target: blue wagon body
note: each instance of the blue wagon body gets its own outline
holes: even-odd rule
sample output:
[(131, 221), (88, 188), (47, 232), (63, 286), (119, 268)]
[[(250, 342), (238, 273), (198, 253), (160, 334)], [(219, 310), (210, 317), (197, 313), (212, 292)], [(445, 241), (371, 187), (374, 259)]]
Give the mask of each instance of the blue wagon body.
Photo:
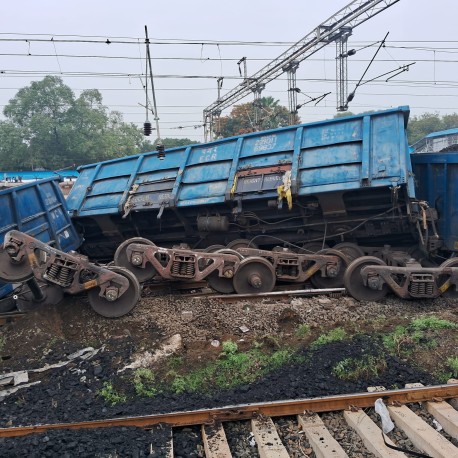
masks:
[[(132, 236), (147, 237), (160, 244), (185, 241), (207, 245), (212, 242), (221, 243), (239, 237), (249, 238), (286, 231), (289, 241), (312, 240), (323, 232), (323, 225), (336, 223), (344, 228), (343, 221), (358, 219), (363, 212), (374, 216), (390, 207), (392, 188), (400, 187), (405, 198), (414, 198), (414, 187), (405, 132), (409, 111), (406, 106), (395, 109), (254, 133), (201, 144), (167, 150), (163, 161), (153, 152), (102, 162), (81, 167), (79, 177), (68, 196), (67, 203), (74, 220), (84, 232), (87, 251), (94, 255), (109, 239), (118, 243)], [(371, 237), (399, 229), (378, 226), (374, 223)], [(293, 227), (288, 222), (282, 229), (280, 221), (295, 220)], [(224, 232), (225, 241), (215, 236), (216, 232)], [(207, 226), (205, 218), (213, 218)]]
[(458, 251), (458, 190), (457, 186), (458, 180), (458, 146), (456, 146), (455, 151), (451, 150), (447, 152), (436, 152), (412, 154), (411, 157), (416, 180), (417, 194), (419, 198), (428, 201), (430, 205), (436, 209), (438, 213), (438, 230), (444, 242), (446, 249), (450, 251)]
[[(72, 223), (67, 209), (65, 199), (59, 187), (58, 178), (49, 178), (0, 191), (0, 244), (4, 241), (5, 234), (13, 229), (26, 233), (43, 242), (51, 245), (63, 251), (77, 250), (81, 244), (81, 238)], [(0, 284), (0, 298), (6, 296), (12, 289), (12, 285)]]

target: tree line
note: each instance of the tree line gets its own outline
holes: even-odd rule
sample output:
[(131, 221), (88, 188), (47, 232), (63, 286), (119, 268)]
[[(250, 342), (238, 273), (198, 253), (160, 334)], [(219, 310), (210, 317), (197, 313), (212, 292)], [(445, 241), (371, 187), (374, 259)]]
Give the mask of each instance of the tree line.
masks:
[[(18, 91), (4, 108), (3, 113), (6, 119), (0, 121), (0, 169), (5, 170), (24, 170), (47, 169), (56, 170), (155, 150), (156, 142), (152, 143), (135, 124), (124, 122), (121, 113), (109, 110), (104, 106), (101, 93), (96, 89), (84, 90), (77, 98), (71, 88), (64, 84), (60, 77), (46, 76), (43, 80), (34, 82)], [(288, 109), (271, 97), (263, 97), (257, 101), (257, 105), (250, 103), (236, 105), (228, 116), (221, 117), (214, 127), (216, 138), (222, 138), (256, 131), (288, 126), (290, 121)], [(458, 127), (458, 113), (441, 116), (437, 113), (426, 113), (410, 118), (407, 132), (410, 145), (432, 132)], [(170, 148), (195, 143), (189, 139), (165, 138), (163, 142), (166, 148)], [(300, 118), (295, 114), (295, 123), (300, 123)]]

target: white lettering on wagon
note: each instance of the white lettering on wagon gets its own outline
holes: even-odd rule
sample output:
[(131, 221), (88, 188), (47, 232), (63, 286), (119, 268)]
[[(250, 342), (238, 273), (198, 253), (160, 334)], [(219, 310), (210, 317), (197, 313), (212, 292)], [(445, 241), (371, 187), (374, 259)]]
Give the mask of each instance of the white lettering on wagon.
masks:
[(199, 163), (203, 163), (207, 162), (214, 161), (217, 159), (217, 149), (218, 148), (214, 147), (212, 148), (208, 148), (203, 150), (199, 158)]
[(269, 150), (275, 147), (277, 142), (277, 135), (267, 135), (269, 136), (264, 136), (256, 140), (253, 148), (253, 152), (257, 152)]

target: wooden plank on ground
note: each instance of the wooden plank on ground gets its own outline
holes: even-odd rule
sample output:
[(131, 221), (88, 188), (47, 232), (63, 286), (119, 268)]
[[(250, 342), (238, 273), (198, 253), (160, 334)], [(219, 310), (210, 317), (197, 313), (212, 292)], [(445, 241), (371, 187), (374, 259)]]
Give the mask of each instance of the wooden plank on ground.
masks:
[(277, 432), (274, 424), (271, 418), (267, 417), (263, 417), (259, 418), (251, 419), (251, 426), (257, 445), (259, 454), (261, 458), (289, 458), (289, 455), (280, 438)]
[[(404, 453), (391, 449), (384, 444), (381, 430), (364, 411), (360, 410), (356, 412), (348, 411), (344, 411), (344, 417), (350, 427), (354, 429), (361, 438), (366, 448), (378, 458), (399, 458), (407, 456)], [(387, 436), (385, 441), (391, 445), (395, 445)]]
[(430, 414), (434, 416), (434, 417), (448, 434), (458, 440), (458, 411), (453, 408), (449, 403), (443, 401), (441, 402), (427, 402), (427, 409)]
[[(426, 406), (429, 413), (435, 417), (436, 421), (438, 421), (445, 431), (451, 436), (458, 439), (458, 413), (452, 405), (444, 401), (440, 402), (435, 402), (431, 401), (426, 403)], [(413, 384), (406, 384), (405, 387), (408, 388), (421, 387), (425, 385), (418, 383)], [(457, 383), (458, 381), (454, 379), (450, 379), (447, 383)]]
[(406, 406), (396, 407), (392, 406), (388, 406), (391, 417), (398, 427), (402, 429), (416, 447), (421, 450), (437, 458), (443, 458), (458, 457), (458, 448), (446, 439), (437, 431), (430, 426)]
[(232, 457), (223, 426), (220, 422), (219, 424), (213, 425), (202, 425), (202, 436), (204, 444), (205, 454), (205, 458), (232, 458)]
[(298, 421), (303, 429), (310, 444), (317, 458), (348, 458), (348, 456), (344, 450), (327, 429), (321, 419), (317, 414), (307, 415), (308, 416), (300, 415), (298, 417)]

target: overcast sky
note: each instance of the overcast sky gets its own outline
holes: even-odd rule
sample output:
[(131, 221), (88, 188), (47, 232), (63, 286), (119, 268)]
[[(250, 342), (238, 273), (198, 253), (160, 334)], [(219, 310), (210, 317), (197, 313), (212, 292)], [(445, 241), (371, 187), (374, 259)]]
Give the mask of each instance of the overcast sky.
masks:
[[(102, 92), (105, 106), (122, 113), (125, 121), (142, 125), (146, 116), (144, 108), (145, 96), (140, 76), (145, 70), (144, 26), (148, 25), (160, 123), (162, 137), (184, 137), (203, 142), (202, 111), (217, 98), (217, 78), (223, 76), (223, 94), (241, 83), (237, 62), (241, 57), (247, 57), (248, 75), (252, 75), (351, 1), (345, 0), (253, 0), (209, 1), (81, 0), (70, 2), (60, 0), (24, 0), (15, 2), (3, 0), (0, 34), (0, 104), (2, 109), (19, 89), (49, 74), (60, 75), (77, 97), (82, 90), (96, 88)], [(387, 47), (381, 50), (363, 80), (368, 80), (413, 62), (411, 69), (386, 82), (383, 77), (359, 87), (349, 110), (355, 112), (409, 105), (413, 116), (432, 111), (444, 114), (458, 111), (458, 2), (454, 0), (402, 0), (354, 29), (348, 45), (358, 51), (349, 60), (349, 91), (353, 90), (376, 50), (376, 46), (361, 48), (382, 39), (388, 31)], [(335, 45), (331, 44), (301, 63), (297, 73), (297, 87), (304, 93), (297, 96), (299, 104), (326, 92), (332, 93), (316, 106), (311, 102), (298, 111), (303, 123), (334, 117), (336, 112)], [(287, 82), (284, 75), (267, 86), (262, 95), (271, 96), (287, 106)], [(241, 102), (253, 100), (251, 95)]]

